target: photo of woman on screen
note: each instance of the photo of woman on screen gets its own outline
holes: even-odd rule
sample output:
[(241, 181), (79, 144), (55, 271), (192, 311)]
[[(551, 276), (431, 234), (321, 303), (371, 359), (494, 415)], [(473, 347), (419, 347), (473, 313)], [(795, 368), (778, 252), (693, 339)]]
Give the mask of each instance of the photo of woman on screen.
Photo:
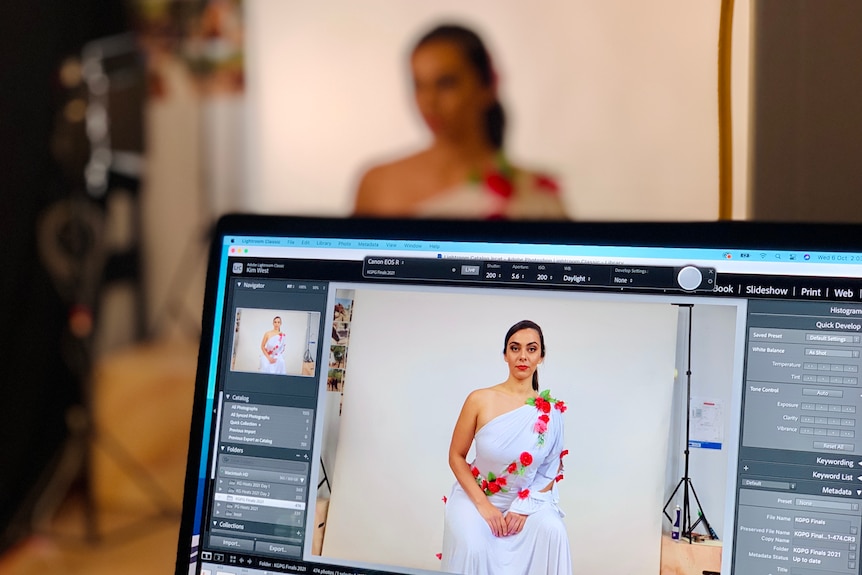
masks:
[(281, 317), (277, 316), (272, 321), (273, 329), (266, 332), (263, 336), (260, 347), (261, 351), (260, 364), (259, 371), (262, 373), (284, 375), (286, 374), (286, 368), (283, 356), (286, 344), (285, 337), (285, 333), (281, 331), (282, 321)]
[[(525, 319), (509, 328), (504, 341), (504, 357), (510, 373), (503, 383), (474, 391), (468, 395), (453, 431), (449, 452), (449, 464), (457, 480), (446, 503), (443, 540), (442, 569), (447, 572), (475, 575), (546, 573), (563, 575), (572, 573), (571, 552), (556, 485), (563, 477), (563, 458), (567, 453), (563, 448), (565, 403), (551, 396), (550, 391), (539, 391), (537, 368), (545, 358), (545, 345), (542, 330), (536, 323)], [(469, 463), (466, 458), (475, 441), (475, 460)]]
[(363, 174), (356, 196), (354, 214), (359, 216), (414, 217), (451, 217), (479, 219), (566, 219), (557, 182), (550, 177), (515, 166), (508, 160), (504, 148), (506, 117), (498, 95), (498, 78), (488, 51), (477, 33), (461, 25), (448, 24), (435, 27), (419, 39), (411, 54), (410, 63), (416, 107), (432, 137), (430, 145), (417, 153), (373, 167)]

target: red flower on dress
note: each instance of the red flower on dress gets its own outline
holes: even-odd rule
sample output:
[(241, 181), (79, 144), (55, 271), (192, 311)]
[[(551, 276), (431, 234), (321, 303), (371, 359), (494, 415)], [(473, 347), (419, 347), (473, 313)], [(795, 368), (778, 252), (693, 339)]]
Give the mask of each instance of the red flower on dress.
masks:
[(500, 491), (501, 487), (498, 483), (497, 481), (493, 481), (489, 483), (487, 488), (491, 491), (492, 494), (497, 493)]
[(540, 435), (544, 434), (547, 430), (547, 423), (544, 421), (540, 419), (535, 423), (534, 427), (534, 431)]
[(558, 482), (564, 479), (564, 478), (563, 474), (556, 475), (555, 482)]
[(447, 503), (448, 500), (446, 496), (444, 495), (442, 498), (442, 500), (444, 504)]
[(485, 186), (495, 194), (503, 198), (508, 198), (512, 196), (514, 189), (512, 183), (499, 172), (494, 171), (486, 175), (485, 180)]
[(530, 465), (532, 463), (533, 459), (532, 455), (528, 452), (524, 451), (520, 456), (520, 460), (521, 464), (525, 466), (525, 467)]
[(501, 476), (496, 479), (496, 482), (501, 486), (506, 486), (507, 484), (507, 480), (506, 478)]
[(551, 404), (547, 400), (540, 396), (540, 397), (535, 398), (535, 406), (541, 411), (546, 414), (550, 412), (551, 408)]
[(471, 472), (474, 478), (479, 476), (479, 472), (480, 473), (478, 468), (474, 466), (473, 468), (472, 466)]
[(569, 450), (568, 449), (564, 449), (566, 450), (561, 451), (560, 455), (560, 459), (561, 459), (569, 454)]
[(534, 181), (536, 188), (542, 191), (550, 193), (555, 195), (559, 193), (560, 188), (556, 181), (547, 175), (541, 174), (536, 174)]
[(437, 553), (436, 556), (439, 560), (442, 560), (442, 553)]
[(567, 410), (564, 402), (550, 396), (549, 390), (544, 390), (536, 396), (527, 399), (525, 403), (532, 406), (536, 407), (540, 414), (537, 422), (532, 429), (538, 434), (537, 443), (540, 446), (544, 445), (544, 434), (547, 430), (550, 419), (549, 415), (552, 405), (561, 413)]
[(518, 492), (518, 495), (519, 499), (525, 499), (530, 496), (529, 495), (530, 493), (529, 489), (523, 489)]
[(517, 462), (511, 462), (507, 468), (507, 472), (511, 474), (516, 472), (517, 470)]
[(483, 490), (488, 489), (488, 481), (483, 479), (482, 482), (481, 486)]

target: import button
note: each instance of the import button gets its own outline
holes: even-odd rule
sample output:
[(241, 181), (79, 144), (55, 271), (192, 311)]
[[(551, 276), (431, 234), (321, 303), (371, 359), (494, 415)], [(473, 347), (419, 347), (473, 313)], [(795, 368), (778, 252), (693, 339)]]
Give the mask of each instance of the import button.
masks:
[(242, 551), (252, 551), (254, 543), (254, 541), (250, 540), (237, 538), (214, 535), (210, 535), (210, 546), (228, 549), (234, 549)]

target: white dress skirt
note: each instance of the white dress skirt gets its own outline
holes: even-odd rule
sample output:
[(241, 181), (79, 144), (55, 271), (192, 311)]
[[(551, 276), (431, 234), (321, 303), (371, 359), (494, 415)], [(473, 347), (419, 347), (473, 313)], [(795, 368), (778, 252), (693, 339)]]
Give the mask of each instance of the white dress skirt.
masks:
[[(551, 408), (544, 433), (538, 434), (537, 420), (543, 413), (534, 406), (525, 405), (493, 419), (480, 429), (475, 436), (476, 458), (471, 466), (479, 484), (484, 480), (490, 489), (499, 490), (487, 497), (505, 515), (509, 510), (528, 516), (520, 533), (496, 538), (460, 484), (456, 482), (446, 503), (442, 558), (442, 571), (466, 575), (571, 575), (572, 563), (567, 532), (563, 520), (564, 515), (558, 506), (556, 479), (560, 466), (564, 430), (561, 412)], [(543, 493), (539, 491), (553, 482), (552, 489)], [(493, 477), (498, 485), (491, 488), (489, 480)], [(529, 465), (523, 465), (524, 460), (531, 460)], [(528, 452), (529, 458), (521, 457)]]
[(269, 374), (286, 375), (286, 367), (283, 355), (285, 348), (286, 340), (284, 332), (280, 332), (271, 336), (267, 340), (264, 347), (270, 355), (274, 357), (276, 361), (270, 364), (268, 357), (261, 353), (260, 359), (259, 372)]

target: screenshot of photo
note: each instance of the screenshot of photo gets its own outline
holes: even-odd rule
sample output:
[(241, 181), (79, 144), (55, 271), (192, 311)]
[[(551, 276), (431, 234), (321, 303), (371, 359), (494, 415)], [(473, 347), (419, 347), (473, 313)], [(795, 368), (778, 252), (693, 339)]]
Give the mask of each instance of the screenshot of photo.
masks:
[[(524, 318), (541, 325), (548, 351), (539, 369), (539, 388), (566, 402), (564, 446), (569, 450), (564, 479), (558, 487), (576, 571), (656, 574), (661, 570), (662, 535), (670, 530), (660, 511), (682, 472), (685, 412), (685, 353), (688, 342), (686, 298), (467, 289), (336, 284), (330, 292), (333, 298), (342, 289), (352, 290), (352, 317), (343, 394), (321, 394), (318, 409), (323, 429), (318, 448), (331, 485), (320, 490), (318, 504), (327, 507), (321, 549), (305, 549), (332, 563), (379, 565), (426, 570), (439, 570), (445, 500), (455, 481), (447, 460), (452, 431), (466, 396), (473, 390), (501, 383), (507, 375), (503, 354), (505, 330)], [(744, 349), (745, 302), (697, 298), (693, 311), (692, 347), (694, 371), (691, 389), (714, 404), (729, 405), (741, 386), (741, 359)], [(694, 450), (698, 460), (697, 489), (713, 528), (724, 538), (724, 519), (729, 450)], [(731, 409), (725, 409), (713, 427), (721, 427), (728, 444), (732, 445)], [(627, 553), (607, 554), (609, 540), (625, 547)]]

